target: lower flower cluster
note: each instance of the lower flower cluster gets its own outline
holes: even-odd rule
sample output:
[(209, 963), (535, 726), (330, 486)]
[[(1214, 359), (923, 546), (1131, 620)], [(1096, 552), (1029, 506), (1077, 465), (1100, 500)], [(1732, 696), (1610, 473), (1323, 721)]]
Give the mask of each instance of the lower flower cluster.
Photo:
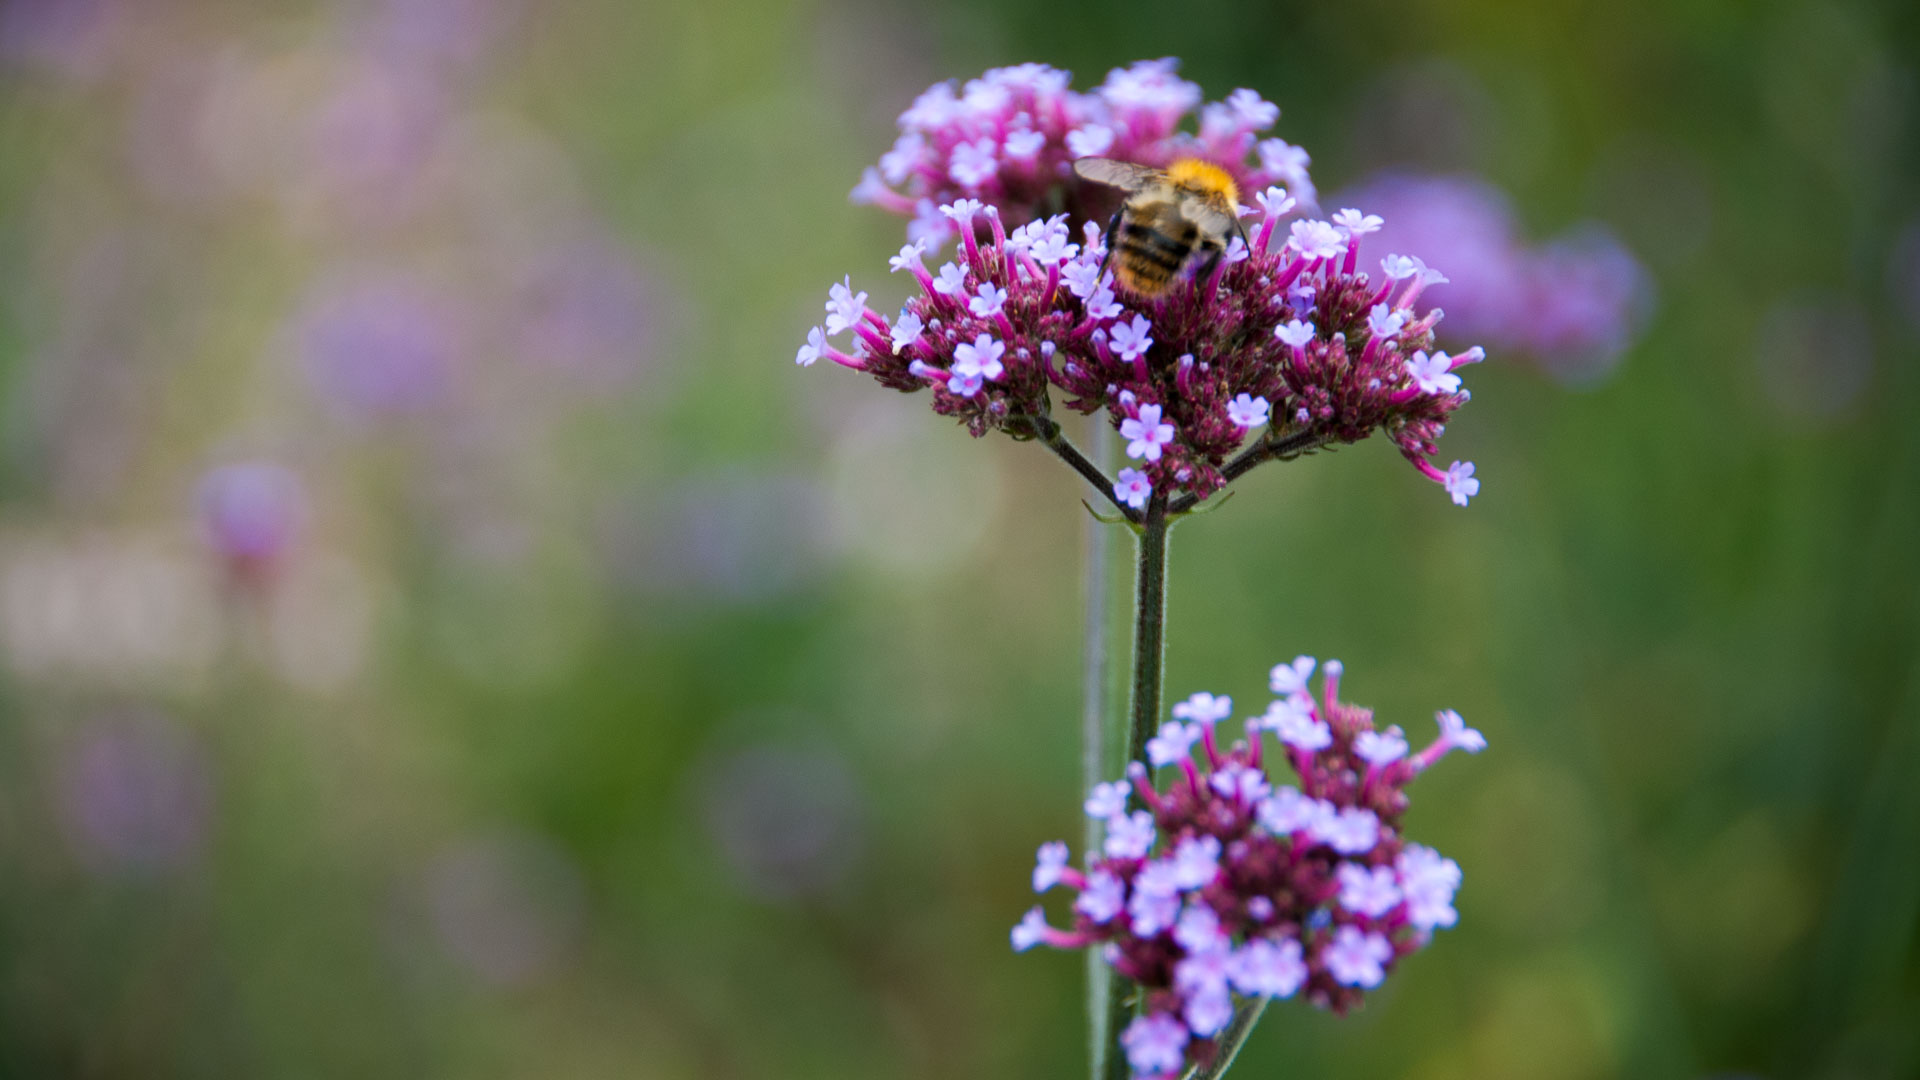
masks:
[[(1476, 754), (1486, 741), (1451, 709), (1437, 714), (1440, 737), (1415, 754), (1398, 727), (1376, 730), (1370, 710), (1337, 701), (1340, 663), (1326, 662), (1318, 700), (1308, 690), (1315, 660), (1302, 656), (1270, 673), (1276, 700), (1245, 724), (1246, 738), (1223, 747), (1216, 731), (1231, 714), (1232, 700), (1202, 692), (1180, 704), (1146, 749), (1154, 765), (1178, 770), (1164, 791), (1154, 788), (1148, 768), (1135, 762), (1125, 780), (1096, 786), (1085, 810), (1107, 824), (1103, 851), (1084, 871), (1071, 867), (1065, 843), (1042, 845), (1032, 880), (1037, 893), (1063, 884), (1076, 892), (1071, 929), (1052, 927), (1038, 905), (1012, 930), (1013, 947), (1102, 948), (1111, 966), (1139, 986), (1141, 1009), (1119, 1038), (1136, 1078), (1170, 1080), (1188, 1067), (1210, 1065), (1239, 998), (1304, 998), (1343, 1014), (1384, 981), (1400, 959), (1426, 946), (1433, 931), (1456, 923), (1453, 897), (1462, 877), (1456, 862), (1402, 837), (1399, 822), (1407, 806), (1406, 784), (1453, 748)], [(1268, 777), (1268, 758), (1283, 756), (1299, 785), (1278, 785)]]

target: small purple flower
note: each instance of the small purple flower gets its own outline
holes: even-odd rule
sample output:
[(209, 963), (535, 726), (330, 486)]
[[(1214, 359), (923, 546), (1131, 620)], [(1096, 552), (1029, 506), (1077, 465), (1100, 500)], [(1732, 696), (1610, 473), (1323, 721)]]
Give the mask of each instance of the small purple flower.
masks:
[(1269, 187), (1255, 197), (1263, 217), (1276, 221), (1290, 213), (1296, 207), (1296, 200), (1281, 187)]
[(1390, 309), (1384, 302), (1373, 306), (1369, 313), (1368, 320), (1369, 332), (1376, 338), (1391, 338), (1398, 335), (1407, 322), (1407, 313)]
[(1075, 903), (1074, 910), (1097, 924), (1108, 923), (1125, 910), (1126, 885), (1119, 877), (1101, 869), (1087, 875), (1087, 885)]
[(1333, 215), (1333, 223), (1345, 230), (1348, 236), (1356, 239), (1380, 230), (1384, 224), (1384, 220), (1377, 215), (1365, 214), (1356, 209), (1346, 208)]
[(1321, 950), (1321, 961), (1336, 981), (1347, 986), (1371, 989), (1379, 985), (1385, 978), (1384, 964), (1393, 954), (1392, 946), (1383, 935), (1373, 932), (1363, 932), (1357, 927), (1345, 924), (1337, 930), (1332, 942)]
[(1398, 281), (1421, 274), (1425, 267), (1420, 259), (1412, 257), (1395, 254), (1382, 259), (1382, 270), (1389, 280)]
[(1316, 658), (1302, 655), (1288, 663), (1276, 665), (1269, 672), (1269, 683), (1272, 693), (1287, 696), (1307, 694), (1310, 680), (1316, 665)]
[(1114, 781), (1097, 784), (1085, 802), (1084, 807), (1086, 814), (1091, 817), (1103, 820), (1124, 812), (1132, 786), (1123, 781)]
[(1280, 740), (1296, 749), (1311, 753), (1325, 748), (1332, 743), (1332, 730), (1314, 715), (1312, 703), (1303, 693), (1272, 702), (1263, 718), (1263, 726), (1274, 732)]
[(1067, 132), (1065, 139), (1070, 155), (1074, 158), (1093, 156), (1105, 156), (1115, 140), (1115, 134), (1112, 129), (1100, 124), (1092, 124)]
[(969, 310), (975, 317), (986, 318), (999, 314), (1003, 309), (1007, 296), (1006, 290), (997, 288), (990, 282), (982, 282), (977, 286), (976, 294), (969, 302)]
[(1218, 872), (1218, 863), (1222, 843), (1214, 836), (1184, 837), (1175, 847), (1173, 855), (1173, 880), (1182, 891), (1200, 889), (1211, 883)]
[(1235, 988), (1244, 995), (1286, 998), (1296, 992), (1306, 980), (1309, 974), (1299, 941), (1289, 938), (1276, 942), (1267, 938), (1254, 938), (1234, 953), (1228, 964), (1229, 975)]
[(1451, 373), (1451, 359), (1443, 352), (1436, 352), (1430, 355), (1423, 351), (1417, 351), (1405, 362), (1406, 371), (1423, 394), (1452, 394), (1459, 391), (1461, 384), (1460, 377)]
[(1355, 741), (1355, 753), (1375, 767), (1383, 767), (1399, 760), (1407, 754), (1409, 747), (1407, 741), (1396, 727), (1385, 732), (1372, 731), (1361, 734)]
[(1456, 710), (1448, 709), (1436, 713), (1436, 721), (1442, 732), (1442, 737), (1455, 746), (1470, 754), (1477, 753), (1485, 748), (1487, 744), (1483, 735), (1475, 729), (1467, 728), (1461, 715)]
[(1200, 726), (1171, 721), (1162, 725), (1158, 734), (1147, 741), (1146, 748), (1151, 763), (1156, 766), (1166, 766), (1187, 758), (1191, 753), (1192, 747), (1201, 737)]
[(1118, 323), (1110, 329), (1110, 344), (1115, 353), (1123, 360), (1132, 362), (1146, 352), (1153, 344), (1153, 340), (1149, 335), (1151, 326), (1143, 316), (1135, 314), (1130, 323)]
[[(1222, 932), (1218, 916), (1210, 907), (1198, 902), (1188, 904), (1176, 922), (1173, 931), (1173, 939), (1190, 954), (1211, 954), (1225, 950), (1230, 944), (1230, 938)], [(1210, 881), (1215, 871), (1210, 864), (1206, 881)], [(1224, 971), (1220, 971), (1216, 978), (1218, 982), (1224, 982)], [(1214, 840), (1217, 855), (1217, 840), (1209, 836), (1206, 840)]]
[(1184, 1052), (1190, 1037), (1188, 1027), (1179, 1020), (1165, 1014), (1153, 1013), (1135, 1018), (1121, 1035), (1120, 1040), (1135, 1074), (1143, 1077), (1174, 1073), (1184, 1066)]
[(1314, 822), (1309, 827), (1313, 834), (1335, 850), (1344, 854), (1357, 855), (1371, 851), (1378, 843), (1380, 824), (1377, 815), (1371, 810), (1355, 807), (1348, 807)]
[(1156, 837), (1153, 815), (1145, 811), (1134, 811), (1131, 815), (1125, 816), (1116, 815), (1108, 821), (1104, 850), (1110, 858), (1139, 858), (1144, 856), (1151, 847)]
[[(1124, 311), (1123, 307), (1118, 303), (1108, 274), (1096, 287), (1091, 296), (1087, 298), (1085, 307), (1088, 317), (1095, 320), (1104, 320), (1117, 319)], [(1128, 326), (1125, 331), (1130, 335), (1135, 331), (1136, 327)], [(1121, 326), (1115, 326), (1114, 331), (1122, 330)], [(1145, 342), (1150, 346), (1150, 338)], [(1130, 361), (1134, 357), (1124, 357)]]
[(1268, 423), (1270, 416), (1270, 404), (1265, 397), (1252, 397), (1245, 393), (1241, 393), (1229, 402), (1227, 411), (1229, 420), (1238, 427), (1249, 429)]
[(1200, 692), (1190, 696), (1187, 700), (1174, 706), (1172, 712), (1174, 717), (1206, 725), (1214, 725), (1232, 714), (1232, 698), (1224, 696), (1217, 696), (1207, 692)]
[(796, 364), (803, 367), (811, 366), (827, 351), (827, 345), (822, 329), (817, 326), (810, 329), (805, 344), (797, 351)]
[(1308, 260), (1331, 258), (1344, 252), (1346, 240), (1339, 230), (1329, 223), (1315, 220), (1294, 222), (1291, 227), (1291, 246)]
[(1012, 948), (1017, 952), (1027, 951), (1045, 942), (1051, 929), (1046, 923), (1043, 908), (1036, 906), (1028, 911), (1019, 924), (1014, 927), (1011, 933)]
[(927, 247), (926, 240), (915, 240), (901, 248), (898, 254), (889, 260), (890, 272), (911, 271), (924, 268), (923, 257)]
[(962, 391), (949, 386), (950, 391), (969, 397), (978, 392), (982, 380), (998, 380), (1005, 371), (1001, 361), (1006, 346), (983, 332), (971, 343), (963, 343), (955, 348), (952, 371), (954, 378), (962, 380), (970, 389)]
[(964, 290), (966, 272), (956, 264), (950, 262), (943, 265), (931, 284), (934, 291), (944, 295), (960, 295)]
[(1138, 419), (1122, 420), (1120, 427), (1120, 435), (1128, 440), (1127, 453), (1129, 458), (1159, 461), (1163, 447), (1174, 440), (1175, 429), (1173, 425), (1161, 422), (1161, 408), (1156, 405), (1140, 406)]
[(904, 312), (895, 321), (889, 335), (893, 352), (897, 354), (904, 348), (908, 348), (919, 340), (925, 329), (919, 316), (911, 312)]
[(1293, 787), (1280, 787), (1272, 796), (1260, 803), (1257, 812), (1260, 823), (1274, 835), (1284, 835), (1308, 829), (1321, 817), (1321, 809), (1318, 803)]
[(1402, 852), (1395, 864), (1400, 886), (1406, 898), (1407, 917), (1410, 924), (1423, 930), (1452, 927), (1458, 919), (1452, 900), (1461, 880), (1461, 873), (1457, 863), (1424, 846), (1410, 843)]
[(1397, 883), (1394, 868), (1388, 866), (1368, 867), (1349, 862), (1340, 864), (1338, 876), (1340, 886), (1339, 903), (1349, 911), (1371, 919), (1382, 918), (1402, 902), (1402, 893)]
[(1118, 474), (1114, 493), (1117, 500), (1136, 510), (1141, 510), (1145, 508), (1153, 489), (1146, 473), (1133, 469), (1122, 469)]
[(1474, 477), (1475, 467), (1472, 462), (1454, 461), (1445, 473), (1444, 483), (1445, 489), (1456, 505), (1466, 507), (1470, 498), (1478, 494), (1482, 483)]
[(1277, 339), (1296, 349), (1303, 348), (1314, 340), (1316, 332), (1313, 324), (1296, 319), (1275, 327), (1274, 335)]
[(863, 291), (855, 295), (851, 290), (850, 277), (831, 287), (829, 299), (825, 306), (826, 315), (826, 336), (833, 337), (851, 329), (859, 323), (866, 310), (867, 292)]
[(1043, 893), (1060, 882), (1067, 867), (1069, 851), (1065, 842), (1055, 841), (1042, 845), (1038, 850), (1036, 864), (1033, 874), (1033, 885), (1035, 893)]

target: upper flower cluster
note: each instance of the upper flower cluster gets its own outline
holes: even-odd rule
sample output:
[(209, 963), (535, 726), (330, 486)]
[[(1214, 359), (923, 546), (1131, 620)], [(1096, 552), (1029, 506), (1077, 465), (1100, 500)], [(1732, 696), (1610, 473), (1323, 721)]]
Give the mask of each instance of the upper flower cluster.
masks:
[[(1307, 208), (1315, 205), (1307, 152), (1280, 139), (1259, 137), (1277, 121), (1280, 109), (1250, 89), (1238, 89), (1224, 101), (1204, 104), (1200, 87), (1177, 76), (1177, 62), (1169, 57), (1112, 70), (1103, 84), (1087, 94), (1069, 90), (1071, 73), (1036, 63), (993, 69), (957, 88), (951, 80), (928, 89), (899, 117), (901, 135), (875, 168), (868, 168), (851, 197), (914, 218), (908, 237), (939, 247), (953, 235), (953, 223), (937, 212), (940, 206), (969, 197), (996, 206), (1013, 226), (1061, 210), (1083, 221), (1092, 205), (1111, 207), (1111, 195), (1074, 177), (1070, 165), (1075, 158), (1099, 155), (1161, 168), (1180, 157), (1201, 157), (1228, 170), (1244, 191), (1284, 183)], [(1197, 134), (1176, 130), (1197, 107), (1200, 113)]]
[[(1263, 714), (1246, 721), (1247, 739), (1223, 748), (1215, 732), (1231, 714), (1232, 700), (1201, 693), (1178, 705), (1147, 749), (1154, 764), (1179, 769), (1166, 791), (1157, 791), (1137, 762), (1125, 781), (1099, 785), (1085, 802), (1086, 813), (1107, 823), (1103, 851), (1084, 872), (1071, 867), (1065, 843), (1042, 845), (1032, 880), (1037, 893), (1063, 883), (1077, 892), (1071, 929), (1053, 928), (1037, 905), (1011, 933), (1015, 949), (1102, 947), (1116, 971), (1140, 984), (1145, 1008), (1120, 1037), (1136, 1077), (1165, 1080), (1212, 1061), (1218, 1037), (1234, 1015), (1234, 998), (1303, 996), (1323, 1007), (1345, 1013), (1382, 982), (1399, 960), (1427, 945), (1434, 930), (1455, 925), (1453, 898), (1462, 876), (1456, 862), (1400, 836), (1408, 782), (1454, 748), (1477, 754), (1486, 741), (1451, 709), (1437, 714), (1441, 736), (1417, 754), (1397, 727), (1376, 730), (1369, 710), (1337, 701), (1340, 664), (1327, 661), (1318, 701), (1309, 693), (1312, 657), (1274, 667), (1269, 682), (1277, 697)], [(1265, 732), (1273, 733), (1300, 786), (1277, 786), (1265, 771)]]
[[(1104, 408), (1125, 439), (1133, 466), (1119, 473), (1114, 500), (1139, 512), (1153, 497), (1202, 499), (1264, 457), (1361, 439), (1381, 428), (1419, 469), (1463, 505), (1480, 486), (1467, 462), (1442, 470), (1428, 460), (1451, 413), (1470, 398), (1455, 370), (1484, 357), (1477, 347), (1453, 357), (1433, 349), (1433, 329), (1443, 313), (1418, 306), (1424, 288), (1447, 279), (1415, 257), (1388, 255), (1376, 275), (1361, 269), (1361, 238), (1380, 227), (1380, 218), (1353, 210), (1280, 228), (1296, 201), (1279, 187), (1262, 191), (1250, 249), (1236, 237), (1221, 258), (1155, 300), (1117, 294), (1098, 229), (1089, 222), (1078, 242), (1061, 214), (1008, 230), (999, 209), (968, 198), (939, 208), (962, 238), (958, 253), (935, 271), (925, 267), (926, 240), (906, 244), (890, 265), (913, 276), (921, 289), (892, 320), (869, 309), (849, 279), (830, 290), (825, 328), (814, 327), (796, 359), (804, 367), (824, 356), (903, 392), (931, 388), (935, 412), (962, 418), (976, 436), (996, 427), (1018, 437), (1050, 437), (1050, 386), (1067, 394), (1066, 406), (1087, 414)], [(828, 339), (851, 332), (851, 349), (839, 349)], [(1228, 460), (1261, 427), (1245, 454)]]

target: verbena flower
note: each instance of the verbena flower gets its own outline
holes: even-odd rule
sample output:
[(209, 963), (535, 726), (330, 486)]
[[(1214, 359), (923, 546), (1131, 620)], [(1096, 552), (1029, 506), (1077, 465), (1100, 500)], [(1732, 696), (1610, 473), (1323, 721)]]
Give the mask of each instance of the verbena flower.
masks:
[(1155, 787), (1145, 766), (1132, 766), (1126, 783), (1099, 784), (1086, 802), (1087, 813), (1106, 822), (1107, 840), (1084, 871), (1069, 866), (1064, 843), (1043, 845), (1034, 874), (1036, 892), (1064, 885), (1076, 893), (1067, 929), (1049, 925), (1041, 906), (1030, 910), (1011, 936), (1015, 947), (1101, 948), (1116, 970), (1139, 985), (1144, 1010), (1119, 1037), (1136, 1077), (1166, 1080), (1189, 1066), (1209, 1064), (1238, 999), (1300, 997), (1341, 1014), (1359, 1005), (1403, 959), (1429, 944), (1433, 931), (1455, 925), (1459, 865), (1400, 834), (1409, 782), (1453, 748), (1476, 754), (1486, 742), (1451, 709), (1437, 714), (1441, 737), (1413, 755), (1397, 728), (1376, 731), (1370, 710), (1338, 701), (1339, 663), (1325, 663), (1319, 699), (1306, 692), (1314, 661), (1304, 657), (1273, 669), (1271, 684), (1286, 695), (1245, 724), (1246, 738), (1226, 746), (1218, 733), (1229, 716), (1230, 699), (1200, 693), (1179, 706), (1152, 744), (1153, 759), (1174, 774), (1163, 790)]
[[(1069, 72), (1035, 63), (992, 69), (963, 85), (944, 81), (923, 93), (899, 118), (900, 137), (852, 191), (852, 199), (911, 217), (910, 239), (928, 239), (936, 249), (953, 236), (954, 224), (937, 213), (938, 207), (968, 197), (996, 207), (1011, 226), (1061, 210), (1084, 220), (1092, 207), (1112, 208), (1112, 193), (1074, 177), (1069, 164), (1078, 157), (1101, 156), (1161, 167), (1180, 157), (1202, 157), (1228, 170), (1244, 191), (1284, 183), (1304, 207), (1314, 205), (1306, 152), (1280, 139), (1259, 137), (1278, 119), (1279, 109), (1248, 88), (1235, 91), (1225, 101), (1202, 105), (1200, 87), (1177, 76), (1177, 61), (1167, 57), (1112, 70), (1103, 84), (1086, 93), (1071, 91)], [(1177, 130), (1198, 109), (1198, 133)]]
[[(1236, 238), (1229, 254), (1152, 301), (1116, 292), (1098, 227), (1088, 223), (1077, 243), (1064, 214), (1037, 220), (1009, 232), (998, 208), (967, 198), (940, 207), (939, 214), (960, 227), (961, 244), (952, 261), (929, 271), (920, 240), (905, 246), (892, 264), (912, 275), (920, 289), (893, 318), (868, 309), (849, 279), (831, 288), (824, 333), (816, 326), (796, 358), (803, 366), (825, 357), (900, 391), (931, 390), (935, 412), (961, 419), (977, 437), (997, 428), (1019, 438), (1047, 436), (1052, 390), (1061, 392), (1066, 407), (1085, 414), (1104, 410), (1126, 439), (1131, 463), (1112, 493), (1116, 503), (1138, 509), (1153, 495), (1205, 498), (1229, 479), (1229, 459), (1253, 436), (1248, 452), (1354, 442), (1382, 430), (1419, 469), (1462, 504), (1475, 490), (1428, 460), (1450, 415), (1470, 398), (1456, 370), (1483, 357), (1479, 348), (1451, 356), (1434, 348), (1433, 331), (1443, 313), (1421, 304), (1423, 291), (1446, 277), (1410, 255), (1362, 256), (1362, 239), (1380, 220), (1348, 209), (1336, 223), (1299, 220), (1280, 230), (1293, 199), (1272, 187), (1257, 198), (1265, 212), (1250, 224), (1251, 251)], [(841, 333), (852, 334), (845, 349), (831, 342)]]
[(1603, 226), (1589, 222), (1542, 246), (1529, 245), (1503, 192), (1473, 176), (1438, 176), (1390, 172), (1376, 175), (1346, 196), (1379, 211), (1388, 219), (1379, 241), (1414, 255), (1444, 257), (1451, 281), (1441, 297), (1450, 314), (1443, 336), (1459, 335), (1501, 350), (1529, 353), (1552, 375), (1570, 382), (1592, 382), (1610, 373), (1644, 326), (1652, 298), (1651, 280), (1636, 258)]

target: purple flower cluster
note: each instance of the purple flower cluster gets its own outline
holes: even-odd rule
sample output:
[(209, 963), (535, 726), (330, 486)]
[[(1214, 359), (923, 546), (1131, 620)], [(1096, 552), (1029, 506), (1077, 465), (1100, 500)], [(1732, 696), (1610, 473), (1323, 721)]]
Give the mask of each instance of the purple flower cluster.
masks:
[[(1154, 789), (1145, 766), (1134, 763), (1126, 781), (1098, 785), (1084, 804), (1088, 814), (1107, 823), (1103, 852), (1083, 871), (1073, 868), (1064, 842), (1042, 845), (1032, 880), (1037, 893), (1064, 884), (1076, 891), (1071, 930), (1052, 927), (1038, 905), (1011, 932), (1014, 949), (1101, 947), (1115, 969), (1141, 987), (1141, 1012), (1119, 1038), (1136, 1077), (1167, 1080), (1192, 1065), (1208, 1065), (1240, 998), (1301, 997), (1342, 1014), (1379, 986), (1400, 959), (1428, 945), (1433, 931), (1456, 923), (1453, 897), (1462, 877), (1456, 862), (1402, 837), (1399, 822), (1407, 806), (1406, 784), (1453, 748), (1476, 754), (1486, 741), (1451, 709), (1437, 714), (1441, 736), (1416, 754), (1398, 728), (1375, 729), (1370, 710), (1337, 701), (1340, 663), (1326, 662), (1318, 701), (1308, 691), (1315, 660), (1302, 657), (1272, 669), (1270, 684), (1277, 697), (1263, 714), (1246, 721), (1247, 739), (1222, 748), (1215, 731), (1231, 715), (1231, 699), (1201, 693), (1180, 704), (1147, 747), (1153, 764), (1179, 770), (1165, 792)], [(1264, 733), (1271, 732), (1300, 786), (1275, 785), (1265, 769)]]
[[(1278, 138), (1258, 137), (1278, 120), (1279, 108), (1248, 88), (1237, 90), (1224, 101), (1203, 104), (1200, 87), (1177, 76), (1177, 62), (1169, 57), (1114, 70), (1090, 94), (1071, 91), (1069, 72), (1036, 63), (993, 69), (957, 88), (951, 80), (929, 88), (898, 118), (902, 135), (852, 192), (853, 199), (914, 218), (908, 237), (939, 247), (953, 235), (953, 223), (938, 212), (939, 207), (969, 197), (998, 207), (1011, 226), (1060, 210), (1084, 221), (1091, 205), (1112, 209), (1112, 193), (1077, 179), (1070, 168), (1073, 159), (1097, 155), (1159, 167), (1183, 157), (1203, 158), (1227, 170), (1244, 191), (1284, 183), (1305, 207), (1315, 205), (1307, 152)], [(1176, 130), (1197, 107), (1199, 111), (1198, 134)]]
[[(1361, 238), (1381, 227), (1380, 218), (1344, 209), (1330, 221), (1298, 220), (1280, 228), (1296, 200), (1271, 186), (1257, 196), (1261, 216), (1250, 249), (1236, 237), (1210, 271), (1179, 282), (1159, 299), (1122, 298), (1103, 262), (1100, 230), (1089, 222), (1077, 244), (1064, 214), (1035, 220), (1008, 232), (999, 209), (968, 198), (939, 209), (958, 229), (962, 244), (953, 261), (929, 271), (924, 238), (905, 245), (890, 265), (913, 276), (921, 289), (892, 320), (871, 310), (849, 280), (831, 288), (824, 330), (815, 326), (796, 358), (803, 367), (825, 357), (904, 392), (932, 389), (934, 411), (962, 419), (976, 436), (997, 428), (1019, 438), (1050, 437), (1050, 386), (1064, 392), (1067, 407), (1086, 414), (1105, 409), (1127, 442), (1133, 466), (1119, 472), (1112, 497), (1137, 514), (1154, 497), (1204, 499), (1264, 455), (1357, 441), (1383, 429), (1410, 461), (1462, 505), (1479, 489), (1468, 462), (1442, 470), (1428, 460), (1451, 413), (1470, 398), (1455, 369), (1484, 358), (1478, 347), (1452, 357), (1433, 348), (1433, 329), (1442, 312), (1417, 306), (1424, 288), (1447, 279), (1415, 257), (1388, 255), (1375, 275), (1360, 269)], [(1264, 428), (1244, 454), (1228, 462), (1256, 428)], [(829, 339), (851, 332), (850, 350), (839, 349)]]
[(1382, 213), (1392, 222), (1380, 239), (1416, 256), (1445, 254), (1451, 282), (1441, 297), (1448, 312), (1448, 331), (1499, 349), (1528, 353), (1554, 376), (1573, 382), (1590, 382), (1610, 372), (1643, 326), (1652, 292), (1649, 277), (1637, 259), (1604, 227), (1591, 222), (1539, 247), (1525, 243), (1507, 198), (1495, 187), (1475, 177), (1389, 173), (1377, 176), (1346, 196)]

